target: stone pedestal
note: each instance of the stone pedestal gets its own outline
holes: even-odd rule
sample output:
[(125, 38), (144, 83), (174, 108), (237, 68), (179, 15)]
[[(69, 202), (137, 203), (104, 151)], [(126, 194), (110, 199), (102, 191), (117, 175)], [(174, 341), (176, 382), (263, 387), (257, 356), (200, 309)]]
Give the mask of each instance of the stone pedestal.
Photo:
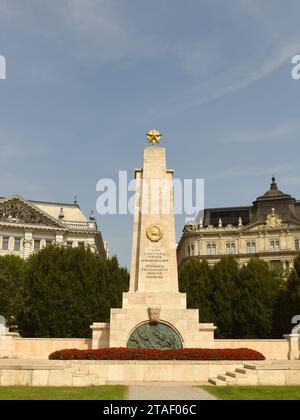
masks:
[[(135, 170), (136, 188), (130, 283), (130, 291), (123, 294), (123, 303), (121, 309), (111, 309), (109, 347), (145, 346), (143, 347), (172, 348), (179, 343), (183, 347), (214, 347), (214, 333), (215, 327), (211, 324), (199, 324), (199, 314), (197, 309), (187, 309), (186, 302), (186, 294), (178, 292), (178, 278), (176, 254), (176, 246), (173, 189), (173, 171), (166, 168), (166, 152), (164, 148), (156, 147), (147, 147), (144, 152), (143, 168)], [(95, 323), (93, 329), (94, 334), (99, 334)], [(97, 346), (97, 338), (93, 336), (93, 345)]]
[(299, 360), (300, 358), (300, 334), (286, 334), (288, 335), (284, 335), (284, 337), (288, 342), (289, 346), (288, 359), (291, 360)]
[(105, 348), (109, 347), (109, 342), (110, 324), (108, 323), (92, 323), (94, 324), (90, 327), (92, 330), (92, 348), (94, 349), (101, 348)]

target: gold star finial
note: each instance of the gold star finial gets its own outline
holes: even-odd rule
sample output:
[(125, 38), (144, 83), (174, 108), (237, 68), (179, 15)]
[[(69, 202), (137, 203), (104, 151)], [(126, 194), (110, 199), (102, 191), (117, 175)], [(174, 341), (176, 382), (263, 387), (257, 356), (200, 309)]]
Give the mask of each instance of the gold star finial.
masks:
[(159, 144), (161, 139), (162, 135), (158, 130), (154, 129), (151, 129), (146, 135), (149, 143), (154, 144), (152, 145)]

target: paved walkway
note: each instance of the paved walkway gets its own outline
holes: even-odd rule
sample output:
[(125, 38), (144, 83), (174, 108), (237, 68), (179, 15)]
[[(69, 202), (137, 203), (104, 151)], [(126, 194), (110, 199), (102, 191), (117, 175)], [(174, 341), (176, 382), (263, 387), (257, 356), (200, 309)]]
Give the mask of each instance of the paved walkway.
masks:
[(129, 386), (128, 400), (175, 400), (179, 401), (184, 400), (216, 400), (217, 398), (212, 395), (201, 388), (197, 387), (183, 386)]

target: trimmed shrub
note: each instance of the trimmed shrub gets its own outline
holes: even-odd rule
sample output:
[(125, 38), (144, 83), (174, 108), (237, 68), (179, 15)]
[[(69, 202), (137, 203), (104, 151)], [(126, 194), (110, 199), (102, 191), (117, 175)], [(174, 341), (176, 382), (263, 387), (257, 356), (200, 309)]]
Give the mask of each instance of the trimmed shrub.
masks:
[(173, 349), (164, 350), (152, 349), (110, 348), (101, 348), (103, 349), (89, 350), (68, 349), (56, 351), (49, 356), (49, 360), (244, 360), (265, 360), (265, 357), (257, 351), (245, 348), (233, 349), (209, 349), (195, 348)]

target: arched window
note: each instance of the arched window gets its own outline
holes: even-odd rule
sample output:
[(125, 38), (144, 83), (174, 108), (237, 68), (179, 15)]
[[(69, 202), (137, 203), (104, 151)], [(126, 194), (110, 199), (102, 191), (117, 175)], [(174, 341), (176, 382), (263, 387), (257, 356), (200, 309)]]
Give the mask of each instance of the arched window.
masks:
[(207, 246), (207, 255), (216, 255), (216, 244), (214, 243), (208, 243)]
[(279, 240), (274, 240), (270, 241), (270, 247), (272, 252), (278, 252), (280, 249), (280, 244)]
[(250, 254), (250, 253), (255, 254), (256, 252), (256, 242), (247, 242), (246, 245), (246, 252)]
[(236, 248), (235, 243), (227, 243), (226, 246), (226, 254), (228, 255), (235, 254), (236, 252)]
[(236, 252), (236, 247), (235, 243), (231, 243), (231, 254), (235, 254)]

